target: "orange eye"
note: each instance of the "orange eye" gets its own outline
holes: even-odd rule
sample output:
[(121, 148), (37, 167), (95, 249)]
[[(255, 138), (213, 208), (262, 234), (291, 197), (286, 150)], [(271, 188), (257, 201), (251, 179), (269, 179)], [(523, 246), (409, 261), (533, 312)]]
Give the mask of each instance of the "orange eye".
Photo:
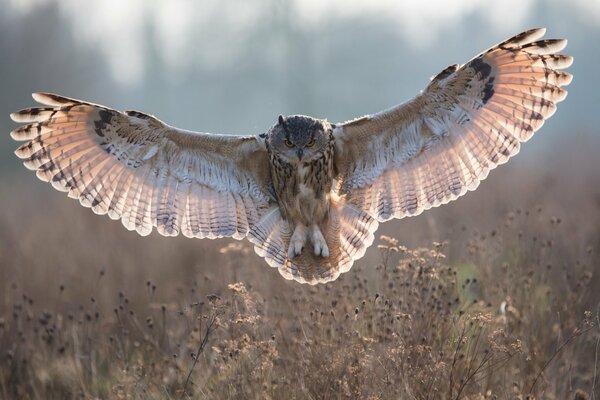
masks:
[(314, 139), (311, 140), (307, 143), (304, 145), (307, 147), (312, 147), (315, 143)]
[(295, 147), (294, 146), (294, 144), (288, 140), (286, 138), (285, 143), (285, 145), (289, 148)]

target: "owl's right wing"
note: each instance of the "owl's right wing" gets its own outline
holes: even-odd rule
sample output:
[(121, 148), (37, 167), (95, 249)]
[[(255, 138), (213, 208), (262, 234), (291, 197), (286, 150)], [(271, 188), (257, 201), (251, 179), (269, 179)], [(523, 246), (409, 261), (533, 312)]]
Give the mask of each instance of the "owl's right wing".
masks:
[(510, 38), (477, 56), (462, 66), (452, 65), (438, 74), (421, 94), (409, 101), (385, 111), (338, 125), (334, 131), (336, 146), (336, 168), (339, 174), (339, 193), (351, 204), (365, 211), (380, 221), (416, 215), (427, 209), (446, 203), (476, 188), (492, 168), (505, 162), (519, 151), (520, 143), (528, 140), (556, 110), (556, 104), (566, 98), (566, 91), (561, 87), (570, 83), (572, 75), (558, 70), (567, 67), (572, 63), (572, 57), (557, 53), (566, 46), (566, 40), (538, 40), (544, 35), (545, 29), (533, 29)]
[(49, 183), (99, 214), (107, 214), (113, 219), (120, 219), (126, 228), (147, 236), (155, 226), (159, 233), (166, 236), (174, 236), (180, 233), (188, 237), (209, 238), (229, 236), (239, 239), (245, 237), (274, 203), (266, 150), (259, 137), (220, 135), (190, 132), (171, 127), (151, 116), (135, 111), (121, 112), (105, 107), (48, 93), (34, 93), (33, 98), (46, 106), (27, 109), (11, 114), (13, 121), (27, 124), (10, 133), (15, 140), (28, 141), (15, 151), (27, 168), (34, 170), (40, 179)]

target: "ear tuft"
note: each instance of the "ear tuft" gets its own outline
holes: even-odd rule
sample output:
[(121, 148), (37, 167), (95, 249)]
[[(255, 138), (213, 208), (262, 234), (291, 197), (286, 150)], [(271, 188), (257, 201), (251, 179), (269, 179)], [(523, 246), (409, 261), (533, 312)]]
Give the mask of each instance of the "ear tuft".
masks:
[(278, 120), (280, 125), (284, 125), (286, 121), (285, 117), (283, 115), (279, 115)]

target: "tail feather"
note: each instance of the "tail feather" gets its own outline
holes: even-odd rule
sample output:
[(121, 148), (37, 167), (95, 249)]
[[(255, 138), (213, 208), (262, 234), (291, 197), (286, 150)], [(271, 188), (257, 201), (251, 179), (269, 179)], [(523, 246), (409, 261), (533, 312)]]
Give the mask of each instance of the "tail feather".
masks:
[(258, 224), (255, 225), (250, 232), (248, 238), (255, 246), (255, 251), (259, 256), (264, 257), (266, 262), (272, 267), (279, 268), (286, 264), (287, 259), (286, 252), (290, 236), (286, 223), (281, 216), (279, 207), (275, 207), (265, 214)]
[(249, 239), (255, 246), (256, 253), (265, 259), (270, 266), (276, 268), (284, 278), (310, 284), (324, 283), (337, 279), (340, 274), (350, 270), (355, 260), (361, 258), (374, 239), (374, 233), (379, 223), (368, 214), (350, 205), (333, 202), (331, 206), (328, 219), (321, 228), (327, 243), (330, 254), (327, 258), (314, 255), (312, 245), (308, 245), (299, 256), (292, 259), (287, 258), (287, 251), (292, 231), (281, 215), (278, 208), (267, 214), (252, 230), (249, 235)]

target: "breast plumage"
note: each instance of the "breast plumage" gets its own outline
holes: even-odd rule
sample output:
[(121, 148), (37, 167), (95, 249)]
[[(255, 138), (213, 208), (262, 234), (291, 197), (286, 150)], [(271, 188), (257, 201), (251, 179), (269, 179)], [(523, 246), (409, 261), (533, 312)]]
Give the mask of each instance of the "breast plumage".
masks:
[(267, 148), (271, 162), (271, 170), (274, 188), (279, 200), (282, 216), (292, 234), (288, 251), (288, 258), (299, 256), (308, 242), (312, 243), (315, 256), (329, 257), (329, 250), (321, 229), (328, 215), (330, 204), (330, 193), (334, 179), (333, 166), (334, 139), (332, 134), (333, 126), (326, 121), (306, 116), (291, 116), (286, 118), (280, 115), (278, 124), (272, 128), (266, 140)]

